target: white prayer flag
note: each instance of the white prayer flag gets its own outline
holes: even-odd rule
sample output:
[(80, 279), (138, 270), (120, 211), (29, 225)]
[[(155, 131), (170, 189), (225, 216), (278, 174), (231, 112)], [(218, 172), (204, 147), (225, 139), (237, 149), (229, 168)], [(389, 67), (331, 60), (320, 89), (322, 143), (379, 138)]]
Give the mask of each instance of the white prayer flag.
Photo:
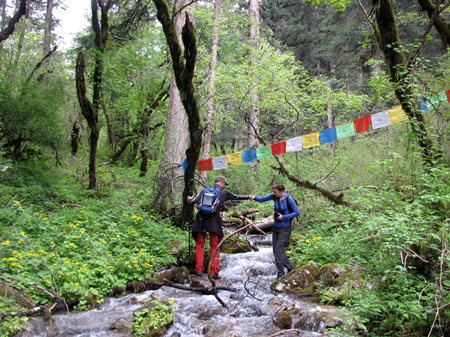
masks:
[(301, 151), (302, 149), (302, 137), (300, 136), (301, 137), (297, 137), (287, 140), (286, 141), (286, 152), (292, 152)]
[(372, 125), (373, 129), (376, 129), (390, 125), (389, 112), (388, 110), (380, 112), (371, 115), (372, 121)]
[(227, 157), (225, 154), (224, 156), (214, 157), (212, 159), (213, 168), (214, 170), (226, 168), (228, 167), (227, 158)]

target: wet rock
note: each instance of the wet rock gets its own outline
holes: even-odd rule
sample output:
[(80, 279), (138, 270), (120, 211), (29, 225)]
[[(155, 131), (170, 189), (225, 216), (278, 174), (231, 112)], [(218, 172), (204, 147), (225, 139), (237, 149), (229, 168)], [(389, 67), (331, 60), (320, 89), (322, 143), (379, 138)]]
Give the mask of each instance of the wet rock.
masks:
[(274, 322), (276, 325), (282, 329), (290, 329), (292, 325), (293, 321), (291, 315), (286, 311), (282, 311), (278, 313), (277, 313), (274, 318)]
[(216, 309), (206, 308), (202, 310), (198, 316), (198, 319), (203, 320), (208, 320), (212, 318), (212, 317), (220, 314), (222, 310), (221, 308)]
[(138, 293), (142, 292), (146, 290), (146, 285), (144, 282), (138, 281), (134, 281), (136, 282), (131, 282), (126, 285), (126, 291), (129, 293)]
[(130, 326), (131, 322), (128, 320), (124, 318), (120, 318), (113, 322), (109, 328), (109, 330), (116, 330), (121, 333), (128, 334), (132, 333), (131, 332), (131, 330)]
[(169, 280), (167, 281), (183, 284), (187, 281), (189, 280), (190, 273), (188, 269), (184, 266), (180, 267), (173, 267), (166, 270), (162, 270), (158, 272), (153, 274), (152, 277), (153, 279), (157, 278), (158, 282), (164, 282), (164, 279)]
[(276, 281), (271, 284), (271, 289), (281, 292), (285, 292), (291, 294), (314, 293), (314, 283), (319, 272), (318, 269), (317, 264), (313, 262), (309, 263), (309, 264), (299, 267), (292, 271), (287, 275)]
[(268, 303), (269, 305), (276, 306), (281, 306), (282, 304), (282, 302), (277, 298), (273, 298), (269, 300)]
[(120, 297), (126, 294), (126, 287), (124, 286), (118, 286), (116, 287), (115, 287), (108, 292), (108, 296), (111, 297)]
[(237, 253), (241, 253), (248, 252), (252, 251), (252, 246), (250, 242), (242, 237), (238, 235), (233, 237), (225, 242), (221, 248), (221, 252), (229, 254)]
[(294, 324), (294, 328), (304, 330), (313, 331), (317, 323), (313, 316), (313, 315), (306, 313), (302, 313)]

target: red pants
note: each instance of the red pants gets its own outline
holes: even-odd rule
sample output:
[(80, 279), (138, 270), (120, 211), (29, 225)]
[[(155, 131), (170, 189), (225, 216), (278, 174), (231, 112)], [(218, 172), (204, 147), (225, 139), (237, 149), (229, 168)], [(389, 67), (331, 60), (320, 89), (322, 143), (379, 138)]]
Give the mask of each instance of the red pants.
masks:
[[(195, 271), (198, 273), (203, 273), (204, 269), (204, 248), (206, 236), (206, 233), (202, 233), (197, 237), (196, 244), (196, 264)], [(215, 233), (209, 231), (210, 241), (210, 260), (213, 254), (219, 243), (219, 236)], [(211, 276), (218, 276), (220, 270), (219, 261), (219, 251), (217, 251), (214, 259), (211, 264)]]

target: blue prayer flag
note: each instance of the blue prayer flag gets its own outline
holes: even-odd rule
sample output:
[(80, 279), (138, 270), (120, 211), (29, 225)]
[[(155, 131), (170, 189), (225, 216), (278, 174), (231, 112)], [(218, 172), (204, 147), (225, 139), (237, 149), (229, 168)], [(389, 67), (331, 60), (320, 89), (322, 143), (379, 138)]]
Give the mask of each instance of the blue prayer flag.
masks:
[(337, 141), (337, 137), (336, 128), (329, 128), (331, 129), (327, 129), (320, 131), (320, 143), (323, 144), (331, 143)]
[(244, 163), (248, 163), (257, 160), (257, 153), (256, 149), (249, 149), (247, 150), (242, 152), (242, 156), (243, 160)]
[(188, 163), (187, 158), (185, 158), (182, 163), (181, 166), (182, 170), (185, 172), (189, 164)]

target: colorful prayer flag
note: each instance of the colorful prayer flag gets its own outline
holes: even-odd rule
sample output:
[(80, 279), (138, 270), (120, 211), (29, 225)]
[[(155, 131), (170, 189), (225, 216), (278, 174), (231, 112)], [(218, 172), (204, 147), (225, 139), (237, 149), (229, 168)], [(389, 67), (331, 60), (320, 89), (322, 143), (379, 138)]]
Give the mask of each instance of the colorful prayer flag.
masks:
[(184, 158), (184, 159), (181, 165), (182, 170), (185, 172), (188, 166), (188, 163), (187, 158)]
[(407, 116), (405, 112), (401, 106), (398, 106), (388, 110), (389, 112), (389, 119), (391, 124), (394, 123), (396, 123), (404, 120), (407, 119)]
[(448, 89), (447, 91), (446, 89), (446, 94), (448, 103), (450, 104), (450, 89)]
[(312, 133), (302, 136), (303, 138), (303, 148), (308, 148), (320, 145), (320, 137), (319, 132), (315, 132), (313, 133)]
[(337, 141), (338, 138), (337, 137), (336, 128), (328, 128), (330, 129), (321, 130), (320, 133), (320, 143), (323, 144), (331, 143)]
[(388, 110), (373, 114), (371, 116), (372, 125), (373, 129), (376, 129), (390, 125), (389, 112)]
[(272, 150), (270, 145), (268, 146), (260, 147), (256, 149), (257, 151), (257, 158), (258, 160), (272, 157)]
[(212, 171), (213, 169), (212, 162), (212, 158), (207, 158), (209, 159), (199, 160), (198, 163), (198, 170), (201, 171)]
[(353, 122), (352, 122), (336, 127), (336, 130), (337, 138), (340, 139), (347, 137), (354, 136), (356, 133), (355, 127)]
[(355, 120), (353, 121), (355, 128), (356, 132), (359, 133), (369, 130), (371, 123), (371, 116), (367, 116)]
[(238, 152), (234, 153), (225, 155), (227, 156), (227, 162), (230, 164), (242, 164), (242, 154), (241, 152)]
[(424, 100), (420, 102), (421, 106), (421, 110), (424, 112), (428, 110), (428, 107), (425, 100)]
[(228, 167), (227, 158), (226, 154), (222, 156), (212, 158), (212, 162), (213, 168), (214, 170), (226, 168)]
[(301, 137), (297, 137), (287, 140), (286, 143), (286, 152), (292, 152), (301, 151), (302, 149), (302, 137), (300, 136)]
[(252, 162), (257, 160), (257, 150), (255, 149), (249, 149), (247, 150), (242, 152), (243, 162), (246, 163)]
[(284, 141), (280, 142), (271, 144), (272, 154), (274, 156), (286, 153), (286, 141)]

